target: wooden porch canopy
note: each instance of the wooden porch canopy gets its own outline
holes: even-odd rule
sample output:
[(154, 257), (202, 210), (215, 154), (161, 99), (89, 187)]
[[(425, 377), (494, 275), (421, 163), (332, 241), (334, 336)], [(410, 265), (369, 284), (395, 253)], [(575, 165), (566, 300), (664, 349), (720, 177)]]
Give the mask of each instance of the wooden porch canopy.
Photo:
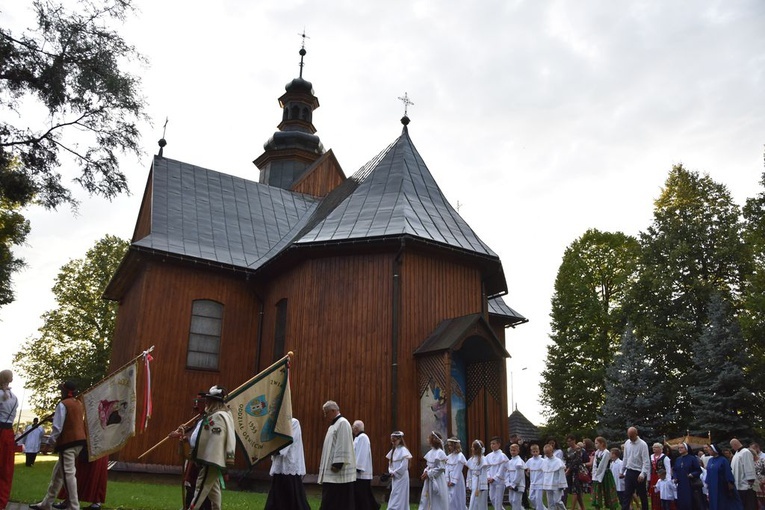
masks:
[(480, 312), (450, 319), (443, 320), (414, 352), (415, 357), (433, 354), (440, 352), (447, 351), (451, 353), (459, 351), (460, 357), (467, 363), (485, 362), (502, 358), (511, 357)]

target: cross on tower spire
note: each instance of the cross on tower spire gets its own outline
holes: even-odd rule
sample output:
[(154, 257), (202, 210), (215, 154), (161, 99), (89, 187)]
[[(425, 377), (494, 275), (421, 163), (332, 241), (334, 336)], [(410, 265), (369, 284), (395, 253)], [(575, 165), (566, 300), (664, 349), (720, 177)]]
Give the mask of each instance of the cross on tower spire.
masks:
[(297, 34), (302, 38), (301, 47), (299, 53), (301, 56), (300, 64), (299, 65), (300, 69), (299, 73), (299, 77), (302, 78), (302, 74), (304, 65), (304, 57), (307, 53), (305, 49), (305, 40), (311, 38), (306, 35), (304, 28), (302, 33)]
[(408, 106), (411, 105), (413, 106), (414, 104), (408, 97), (408, 93), (407, 95), (406, 91), (403, 97), (398, 97), (398, 100), (402, 101), (404, 105), (405, 109), (404, 116), (407, 116), (408, 110)]

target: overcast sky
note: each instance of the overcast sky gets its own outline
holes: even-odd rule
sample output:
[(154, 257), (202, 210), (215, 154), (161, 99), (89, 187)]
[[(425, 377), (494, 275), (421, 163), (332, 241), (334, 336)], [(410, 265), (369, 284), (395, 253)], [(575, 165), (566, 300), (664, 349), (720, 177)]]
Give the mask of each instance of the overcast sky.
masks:
[[(121, 31), (149, 60), (149, 65), (138, 68), (153, 124), (142, 129), (146, 156), (121, 160), (133, 194), (111, 202), (84, 197), (78, 216), (65, 209), (53, 212), (33, 208), (26, 212), (33, 225), (27, 246), (17, 251), (29, 266), (15, 278), (18, 301), (0, 309), (0, 367), (10, 367), (12, 352), (40, 326), (40, 314), (54, 306), (50, 289), (58, 269), (70, 259), (79, 257), (105, 234), (131, 237), (151, 159), (168, 116), (166, 157), (256, 180), (259, 172), (252, 163), (281, 119), (277, 99), (298, 72), (300, 31), (309, 35), (304, 77), (312, 82), (321, 105), (312, 118), (325, 147), (333, 149), (347, 176), (353, 173), (400, 135), (403, 107), (397, 98), (407, 92), (414, 104), (409, 109), (411, 138), (448, 199), (483, 240), (501, 257), (510, 291), (505, 301), (531, 321), (507, 333), (514, 404), (535, 424), (543, 420), (537, 384), (545, 362), (553, 284), (565, 247), (590, 228), (636, 234), (650, 225), (653, 203), (674, 163), (702, 172), (727, 185), (739, 204), (760, 191), (765, 135), (765, 3), (760, 1), (451, 1), (365, 1), (221, 0), (217, 2), (134, 0), (140, 11)], [(20, 28), (31, 25), (30, 1), (15, 0), (2, 8), (0, 24)], [(22, 395), (22, 380), (14, 388)], [(68, 165), (67, 180), (75, 175)]]

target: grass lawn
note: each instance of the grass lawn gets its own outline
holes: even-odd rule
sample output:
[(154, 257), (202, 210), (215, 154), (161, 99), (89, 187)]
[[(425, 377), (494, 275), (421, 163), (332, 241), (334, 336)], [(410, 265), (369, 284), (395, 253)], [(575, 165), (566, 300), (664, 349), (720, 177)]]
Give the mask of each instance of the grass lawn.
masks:
[[(179, 510), (182, 506), (180, 477), (162, 476), (149, 481), (114, 481), (109, 478), (106, 501), (103, 506), (110, 509), (141, 510)], [(56, 459), (54, 455), (38, 455), (35, 465), (29, 469), (25, 465), (25, 455), (16, 454), (14, 476), (10, 500), (29, 504), (41, 501), (49, 484), (51, 472)], [(227, 490), (223, 491), (223, 507), (227, 510), (242, 510), (263, 509), (267, 495), (263, 493)], [(312, 509), (319, 509), (320, 498), (309, 494), (308, 499)], [(411, 505), (411, 508), (416, 509), (418, 505)]]

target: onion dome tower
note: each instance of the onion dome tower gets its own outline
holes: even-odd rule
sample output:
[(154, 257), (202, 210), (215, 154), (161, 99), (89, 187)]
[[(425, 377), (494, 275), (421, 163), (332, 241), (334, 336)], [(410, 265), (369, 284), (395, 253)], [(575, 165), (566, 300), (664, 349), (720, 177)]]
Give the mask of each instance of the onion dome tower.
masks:
[(282, 120), (277, 130), (264, 145), (265, 152), (252, 162), (260, 169), (259, 182), (288, 190), (308, 167), (320, 157), (325, 151), (312, 122), (313, 111), (319, 107), (319, 101), (314, 94), (313, 85), (302, 77), (304, 64), (305, 48), (305, 34), (303, 34), (303, 44), (299, 53), (301, 57), (299, 77), (294, 79), (285, 86), (285, 92), (278, 100), (283, 111)]

